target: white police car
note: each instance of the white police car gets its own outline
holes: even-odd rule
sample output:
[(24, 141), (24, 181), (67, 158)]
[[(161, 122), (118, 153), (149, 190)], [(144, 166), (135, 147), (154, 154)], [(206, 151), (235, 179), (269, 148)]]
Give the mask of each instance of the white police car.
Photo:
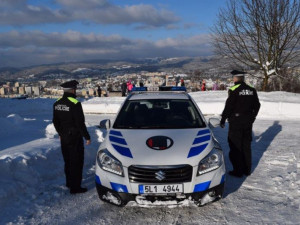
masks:
[(198, 206), (221, 198), (224, 190), (225, 168), (222, 149), (210, 130), (210, 126), (217, 126), (218, 122), (214, 121), (207, 122), (190, 95), (182, 91), (175, 91), (170, 87), (170, 91), (147, 92), (137, 91), (128, 96), (121, 107), (112, 126), (110, 120), (101, 121), (100, 128), (107, 128), (107, 136), (99, 148), (96, 161), (96, 188), (101, 200), (121, 206), (125, 205), (130, 201), (141, 203), (145, 200), (153, 202), (157, 200), (161, 201), (168, 200), (175, 200), (179, 202), (187, 198), (193, 200)]

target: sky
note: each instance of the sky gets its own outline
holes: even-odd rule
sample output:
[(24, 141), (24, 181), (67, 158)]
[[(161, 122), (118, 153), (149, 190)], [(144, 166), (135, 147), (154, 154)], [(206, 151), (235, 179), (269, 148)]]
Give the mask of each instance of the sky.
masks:
[(128, 59), (156, 57), (205, 56), (214, 54), (210, 43), (210, 29), (216, 20), (220, 8), (225, 6), (227, 0), (139, 0), (17, 0), (0, 0), (0, 67), (24, 67), (33, 65), (80, 61), (95, 59)]

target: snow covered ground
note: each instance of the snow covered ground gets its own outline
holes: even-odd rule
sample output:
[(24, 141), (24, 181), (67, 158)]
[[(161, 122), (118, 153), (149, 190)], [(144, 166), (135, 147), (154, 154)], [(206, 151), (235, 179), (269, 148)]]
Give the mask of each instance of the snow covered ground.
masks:
[[(125, 98), (94, 98), (83, 102), (87, 125), (92, 138), (92, 145), (86, 147), (83, 186), (88, 187), (89, 191), (82, 195), (71, 196), (64, 186), (63, 164), (58, 137), (51, 122), (52, 116), (52, 105), (55, 100), (49, 99), (34, 99), (20, 100), (0, 99), (0, 120), (1, 124), (0, 141), (0, 224), (142, 224), (300, 224), (300, 177), (299, 173), (300, 163), (300, 153), (299, 149), (300, 137), (300, 95), (282, 92), (259, 93), (262, 107), (253, 129), (253, 175), (239, 179), (227, 175), (225, 187), (225, 195), (222, 200), (199, 208), (188, 202), (181, 206), (155, 207), (139, 207), (133, 203), (123, 208), (119, 208), (100, 201), (97, 195), (94, 182), (94, 163), (97, 149), (106, 132), (97, 128), (99, 121), (105, 118), (113, 118)], [(221, 114), (228, 93), (219, 92), (200, 92), (191, 94), (206, 115)], [(227, 129), (216, 128), (214, 132), (224, 150), (227, 170), (232, 169), (228, 157), (227, 130)], [(110, 113), (108, 114), (91, 114), (89, 113)]]

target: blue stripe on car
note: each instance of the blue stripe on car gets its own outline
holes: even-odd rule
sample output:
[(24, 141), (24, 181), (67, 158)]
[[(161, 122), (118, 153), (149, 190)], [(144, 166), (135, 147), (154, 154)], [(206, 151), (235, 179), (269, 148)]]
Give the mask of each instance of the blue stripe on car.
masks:
[(197, 135), (198, 136), (206, 134), (210, 134), (210, 130), (208, 129), (204, 130), (200, 130)]
[(95, 178), (96, 183), (101, 185), (101, 181), (99, 176), (96, 175)]
[(128, 193), (128, 190), (126, 185), (124, 185), (116, 183), (110, 182), (112, 189), (118, 192), (121, 192)]
[(124, 147), (113, 144), (112, 145), (116, 151), (120, 153), (122, 155), (130, 158), (134, 158), (133, 157), (129, 148)]
[(118, 144), (128, 145), (127, 144), (126, 142), (125, 139), (112, 136), (109, 136), (109, 140), (112, 142), (114, 142)]
[(224, 174), (221, 179), (220, 185), (221, 184), (225, 182), (225, 174)]
[(143, 185), (139, 185), (139, 192), (140, 194), (144, 194), (144, 192)]
[(205, 150), (205, 148), (209, 145), (207, 144), (202, 144), (204, 145), (195, 146), (197, 147), (192, 147), (190, 150), (187, 158), (192, 157), (198, 155), (203, 151)]
[(123, 137), (121, 133), (121, 132), (113, 130), (111, 130), (110, 133), (112, 135), (114, 135), (118, 136)]
[(203, 142), (211, 140), (210, 139), (210, 135), (206, 135), (206, 136), (199, 137), (194, 140), (193, 145), (198, 144)]
[(200, 183), (195, 185), (193, 193), (194, 192), (199, 192), (204, 191), (208, 189), (209, 189), (209, 187), (211, 183), (211, 181), (207, 181), (207, 182)]

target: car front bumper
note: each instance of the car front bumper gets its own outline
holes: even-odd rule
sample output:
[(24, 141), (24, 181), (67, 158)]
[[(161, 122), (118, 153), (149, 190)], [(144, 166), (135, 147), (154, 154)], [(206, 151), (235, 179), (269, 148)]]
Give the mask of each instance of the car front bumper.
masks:
[[(152, 203), (156, 201), (175, 201), (179, 204), (182, 200), (188, 199), (192, 201), (197, 205), (200, 206), (204, 205), (209, 202), (215, 201), (222, 198), (224, 190), (224, 183), (218, 185), (212, 188), (208, 189), (204, 191), (197, 192), (178, 195), (172, 194), (174, 195), (143, 195), (135, 194), (120, 192), (110, 189), (101, 185), (96, 182), (96, 188), (100, 199), (107, 202), (120, 206), (126, 205), (129, 201), (134, 201), (139, 204), (143, 205), (143, 201), (141, 199)], [(108, 192), (116, 199), (120, 198), (117, 204), (113, 199), (107, 197)]]
[(202, 205), (215, 200), (222, 198), (223, 194), (225, 179), (225, 166), (224, 164), (216, 170), (207, 173), (200, 176), (196, 176), (197, 168), (196, 166), (193, 170), (193, 174), (191, 182), (183, 183), (183, 193), (163, 194), (141, 194), (139, 190), (139, 185), (146, 185), (148, 184), (137, 183), (133, 183), (129, 182), (127, 168), (124, 168), (124, 177), (119, 176), (103, 170), (96, 164), (96, 176), (95, 178), (97, 191), (100, 198), (104, 201), (112, 203), (120, 206), (125, 205), (130, 201), (135, 201), (138, 203), (140, 198), (153, 202), (157, 200), (175, 200), (179, 202), (185, 199), (189, 199), (194, 201), (198, 205)]

